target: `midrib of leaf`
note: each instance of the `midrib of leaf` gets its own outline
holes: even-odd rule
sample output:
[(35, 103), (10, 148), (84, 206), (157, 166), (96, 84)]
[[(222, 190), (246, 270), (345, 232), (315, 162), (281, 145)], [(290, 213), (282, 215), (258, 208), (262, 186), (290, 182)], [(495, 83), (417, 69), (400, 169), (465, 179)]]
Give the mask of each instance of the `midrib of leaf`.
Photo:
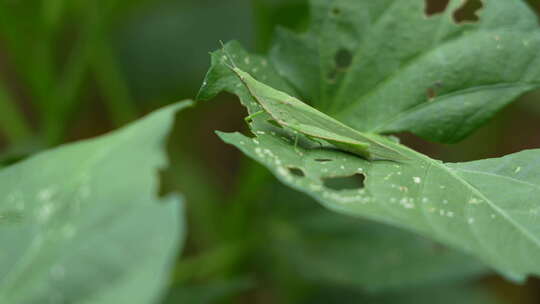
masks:
[[(422, 214), (426, 221), (432, 228), (436, 232), (441, 235), (447, 235), (449, 234), (441, 230), (438, 226), (433, 223), (433, 217), (427, 214), (426, 212), (426, 208), (422, 207), (421, 208)], [(427, 180), (427, 177), (429, 173), (429, 171), (433, 166), (434, 165), (430, 162), (426, 168), (426, 169), (422, 178), (422, 180)], [(418, 193), (419, 198), (424, 191), (426, 183), (423, 183), (421, 187), (418, 192)]]
[[(455, 173), (455, 171), (471, 171), (475, 173), (477, 171), (470, 170), (452, 169), (437, 161), (400, 144), (394, 144), (398, 147), (409, 152), (417, 157), (417, 161), (421, 162), (424, 161), (427, 167), (423, 179), (427, 181), (428, 172), (434, 168), (441, 170), (445, 172), (465, 186), (471, 193), (476, 195), (487, 203), (490, 208), (508, 222), (512, 226), (520, 232), (536, 246), (540, 249), (540, 240), (536, 239), (528, 230), (515, 221), (502, 209), (497, 206), (494, 202), (489, 199), (477, 188), (466, 180)], [(436, 224), (432, 221), (433, 217), (426, 213), (425, 207), (421, 207), (423, 217), (425, 218), (427, 223), (435, 234), (434, 236), (440, 240), (445, 240), (467, 251), (471, 250), (462, 242), (455, 242), (456, 238), (444, 231), (441, 231)], [(504, 260), (496, 250), (493, 250), (491, 246), (487, 245), (482, 237), (477, 230), (477, 226), (468, 223), (467, 227), (483, 249), (485, 254), (498, 257), (498, 260)], [(396, 225), (406, 228), (415, 228), (414, 224), (410, 226), (404, 225), (390, 221), (389, 224)], [(424, 183), (417, 193), (421, 194), (426, 184)], [(469, 209), (464, 203), (465, 213), (466, 215)], [(427, 232), (426, 236), (430, 236), (429, 232), (425, 231), (418, 231), (422, 234)], [(346, 210), (340, 210), (346, 214), (351, 214)], [(380, 220), (386, 222), (385, 218)]]
[(483, 175), (496, 177), (498, 178), (507, 179), (517, 183), (520, 183), (537, 189), (540, 190), (540, 186), (531, 183), (518, 179), (513, 178), (509, 176), (496, 174), (487, 172), (479, 171), (467, 169), (462, 169), (460, 169), (462, 168), (456, 169), (460, 171)]
[(505, 211), (500, 208), (483, 194), (480, 190), (475, 187), (455, 173), (454, 170), (422, 154), (415, 151), (415, 154), (427, 161), (431, 166), (435, 166), (444, 171), (467, 187), (472, 192), (480, 197), (487, 202), (489, 207), (490, 207), (504, 218), (513, 226), (525, 235), (529, 239), (538, 247), (540, 248), (540, 240), (536, 239), (533, 235), (518, 223), (513, 220)]
[[(478, 244), (485, 250), (483, 251), (490, 254), (490, 255), (494, 254), (500, 257), (499, 253), (495, 251), (491, 250), (489, 246), (487, 246), (483, 238), (479, 234), (477, 230), (477, 226), (469, 225), (466, 226), (472, 233), (473, 236), (478, 240)], [(428, 219), (428, 221), (432, 227), (442, 235), (449, 235), (448, 239), (451, 240), (453, 239), (452, 235), (447, 232), (443, 230), (439, 229), (439, 226), (433, 223), (433, 217), (429, 216), (426, 212), (425, 208), (421, 208), (424, 216)], [(473, 187), (471, 185), (457, 176), (454, 176), (451, 171), (450, 173), (453, 177), (457, 178), (460, 182), (464, 183), (468, 187)], [(434, 163), (431, 158), (426, 158), (430, 160), (429, 166), (426, 172), (426, 178), (430, 169), (433, 168)], [(470, 209), (471, 208), (464, 204), (464, 214), (468, 214)], [(435, 162), (440, 168), (450, 171), (450, 169), (445, 166)], [(469, 252), (469, 247), (465, 249)], [(425, 187), (425, 183), (423, 187)]]
[[(435, 102), (443, 102), (445, 99), (462, 94), (465, 94), (479, 92), (485, 90), (491, 90), (506, 89), (526, 85), (540, 86), (540, 82), (514, 82), (512, 83), (501, 83), (489, 84), (478, 86), (468, 88), (460, 90), (452, 91), (446, 94), (439, 96)], [(404, 111), (397, 114), (385, 121), (374, 127), (370, 132), (378, 133), (383, 132), (386, 127), (399, 120), (405, 116), (411, 113), (429, 106), (432, 105), (430, 101), (417, 104)]]
[[(355, 102), (350, 102), (349, 104), (340, 106), (339, 110), (333, 113), (333, 116), (338, 117), (347, 117), (347, 113), (351, 111), (352, 108), (356, 108), (365, 103), (365, 101), (387, 86), (389, 82), (397, 78), (402, 77), (401, 74), (420, 60), (426, 57), (439, 49), (443, 49), (448, 45), (457, 41), (461, 40), (474, 38), (475, 36), (482, 35), (488, 35), (495, 32), (499, 33), (502, 31), (493, 29), (494, 30), (478, 30), (473, 33), (463, 35), (462, 32), (453, 33), (448, 39), (439, 41), (441, 44), (433, 44), (431, 48), (427, 48), (421, 51), (407, 60), (405, 62), (398, 70), (386, 76), (371, 90), (358, 97)], [(343, 102), (339, 102), (339, 101), (348, 99), (342, 97), (344, 89), (349, 86), (350, 81), (354, 81), (352, 73), (347, 73), (335, 96), (334, 101), (335, 104), (339, 105)], [(362, 130), (372, 132), (376, 131), (374, 128), (369, 130)], [(511, 30), (510, 32), (515, 32), (517, 31)], [(419, 103), (420, 104), (425, 103), (426, 101)]]

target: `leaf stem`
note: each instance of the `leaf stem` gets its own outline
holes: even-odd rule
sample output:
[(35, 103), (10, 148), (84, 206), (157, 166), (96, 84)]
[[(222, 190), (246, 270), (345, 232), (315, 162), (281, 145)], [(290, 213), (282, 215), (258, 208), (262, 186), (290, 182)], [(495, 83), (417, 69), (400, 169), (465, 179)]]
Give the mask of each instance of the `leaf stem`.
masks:
[(58, 81), (59, 84), (54, 93), (55, 99), (44, 114), (45, 131), (45, 135), (49, 144), (54, 145), (59, 143), (63, 137), (67, 124), (66, 120), (68, 116), (75, 104), (77, 95), (82, 85), (84, 77), (88, 69), (88, 60), (90, 56), (93, 38), (95, 30), (91, 29), (100, 26), (90, 17), (83, 26), (82, 34), (74, 49), (69, 57), (61, 77)]
[(255, 162), (249, 159), (243, 159), (235, 193), (229, 198), (227, 214), (224, 217), (224, 222), (222, 225), (224, 230), (223, 241), (225, 244), (232, 243), (237, 243), (244, 244), (239, 256), (244, 258), (233, 263), (230, 263), (228, 268), (223, 268), (223, 276), (231, 278), (240, 274), (244, 273), (246, 265), (250, 260), (246, 258), (253, 255), (250, 254), (257, 249), (260, 238), (260, 230), (256, 227), (259, 222), (257, 218), (259, 211), (260, 203), (265, 197), (264, 187), (272, 176), (267, 169)]
[(22, 141), (30, 136), (32, 132), (30, 127), (27, 122), (24, 116), (15, 104), (15, 102), (7, 91), (0, 82), (0, 128), (3, 132), (8, 140), (11, 144)]

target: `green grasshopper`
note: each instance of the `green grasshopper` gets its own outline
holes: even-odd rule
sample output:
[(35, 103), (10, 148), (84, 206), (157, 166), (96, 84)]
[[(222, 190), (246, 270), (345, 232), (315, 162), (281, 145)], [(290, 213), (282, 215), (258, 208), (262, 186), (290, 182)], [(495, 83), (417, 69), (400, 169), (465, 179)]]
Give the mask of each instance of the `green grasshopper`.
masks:
[(232, 65), (226, 64), (238, 77), (246, 87), (252, 96), (261, 106), (264, 110), (251, 114), (246, 120), (250, 119), (257, 115), (265, 112), (269, 114), (281, 127), (285, 127), (311, 138), (321, 139), (340, 149), (360, 156), (370, 160), (385, 160), (398, 161), (408, 159), (404, 155), (387, 144), (388, 140), (378, 135), (362, 133), (313, 108), (301, 101), (285, 93), (275, 89), (260, 82), (255, 79), (248, 73), (243, 71), (236, 66), (232, 60), (232, 57), (227, 54), (228, 59), (231, 61)]

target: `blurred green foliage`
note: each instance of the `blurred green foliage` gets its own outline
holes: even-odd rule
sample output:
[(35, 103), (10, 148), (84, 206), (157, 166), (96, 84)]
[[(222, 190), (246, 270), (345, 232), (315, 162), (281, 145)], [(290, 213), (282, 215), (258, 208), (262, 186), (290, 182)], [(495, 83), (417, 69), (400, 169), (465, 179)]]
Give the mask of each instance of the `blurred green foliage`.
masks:
[[(103, 133), (132, 121), (153, 109), (196, 94), (209, 62), (208, 52), (219, 47), (219, 40), (238, 40), (249, 49), (261, 52), (268, 50), (275, 26), (280, 25), (300, 31), (307, 26), (309, 14), (307, 0), (116, 0), (100, 1), (36, 0), (30, 1), (0, 0), (0, 167), (14, 162), (45, 148)], [(386, 300), (372, 294), (353, 295), (361, 291), (325, 282), (306, 282), (299, 270), (292, 271), (275, 251), (292, 238), (302, 237), (310, 244), (328, 238), (328, 234), (294, 225), (295, 212), (285, 206), (291, 203), (316, 205), (304, 197), (299, 198), (274, 182), (265, 169), (246, 159), (240, 160), (239, 153), (219, 141), (212, 130), (232, 131), (243, 129), (242, 118), (244, 111), (232, 97), (226, 95), (183, 112), (169, 143), (171, 166), (164, 174), (164, 191), (180, 190), (186, 195), (190, 222), (187, 249), (175, 268), (168, 303), (185, 303), (186, 299), (207, 299), (207, 303), (314, 303), (315, 297), (321, 303), (342, 303), (334, 293), (378, 303)], [(400, 134), (406, 144), (433, 157), (451, 161), (460, 161), (497, 156), (540, 145), (540, 133), (536, 132), (540, 115), (540, 92), (525, 96), (464, 142), (451, 146), (428, 143), (408, 134)], [(540, 284), (532, 278), (526, 286), (514, 286), (490, 275), (480, 283), (511, 303), (538, 303), (540, 299)], [(449, 288), (434, 292), (446, 298), (445, 293), (455, 296), (462, 290)], [(530, 5), (540, 12), (540, 0), (529, 0)], [(276, 223), (287, 221), (293, 227), (282, 226), (276, 231)], [(484, 296), (472, 295), (483, 299), (470, 303), (484, 303)], [(340, 221), (337, 214), (331, 222)]]

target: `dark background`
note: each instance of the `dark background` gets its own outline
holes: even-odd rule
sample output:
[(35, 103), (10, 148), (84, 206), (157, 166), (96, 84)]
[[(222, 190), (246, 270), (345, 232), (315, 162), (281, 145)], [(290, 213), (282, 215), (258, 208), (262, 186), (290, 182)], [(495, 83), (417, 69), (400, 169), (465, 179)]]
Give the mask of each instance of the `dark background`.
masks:
[[(264, 53), (270, 45), (274, 28), (280, 24), (300, 31), (308, 25), (308, 3), (303, 0), (121, 0), (95, 1), (47, 0), (26, 1), (0, 0), (0, 167), (11, 164), (29, 155), (60, 144), (99, 135), (124, 125), (153, 110), (181, 99), (194, 98), (209, 66), (209, 51), (219, 48), (219, 41), (238, 40), (249, 50)], [(172, 167), (164, 173), (164, 191), (179, 190), (187, 196), (190, 215), (190, 234), (183, 264), (175, 277), (176, 283), (199, 283), (211, 280), (243, 277), (246, 273), (258, 278), (256, 262), (250, 260), (249, 250), (235, 255), (235, 249), (226, 246), (241, 237), (248, 238), (257, 228), (250, 204), (266, 199), (267, 185), (274, 184), (273, 178), (264, 170), (218, 139), (213, 130), (230, 131), (245, 130), (243, 119), (245, 111), (232, 96), (223, 95), (212, 101), (199, 103), (197, 107), (182, 112), (169, 143)], [(463, 161), (500, 156), (529, 148), (540, 148), (540, 91), (524, 96), (463, 142), (453, 146), (428, 143), (409, 134), (399, 134), (403, 141), (414, 148), (433, 157), (447, 161)], [(539, 281), (531, 278), (525, 286), (513, 285), (494, 275), (482, 279), (483, 284), (513, 303), (540, 303)], [(235, 299), (241, 303), (278, 303), (280, 288), (250, 288)], [(428, 14), (444, 8), (444, 1), (429, 1)], [(460, 18), (470, 18), (478, 7), (478, 1), (471, 1), (468, 13)], [(225, 259), (224, 263), (211, 266), (200, 261), (201, 255), (208, 260)], [(540, 13), (540, 1), (529, 0), (530, 6)], [(226, 248), (210, 251), (216, 256), (204, 256), (209, 248)]]

